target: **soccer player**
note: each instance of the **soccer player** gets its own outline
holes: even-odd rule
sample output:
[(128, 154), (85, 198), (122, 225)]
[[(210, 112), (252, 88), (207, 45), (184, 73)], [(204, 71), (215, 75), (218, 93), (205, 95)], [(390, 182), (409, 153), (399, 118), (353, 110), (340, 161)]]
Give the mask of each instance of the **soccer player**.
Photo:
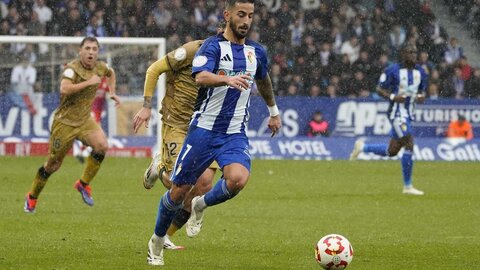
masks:
[(81, 195), (84, 202), (91, 207), (94, 203), (91, 193), (90, 183), (98, 171), (107, 151), (108, 145), (106, 136), (101, 128), (92, 117), (90, 112), (97, 89), (103, 76), (108, 77), (110, 96), (118, 106), (120, 99), (115, 95), (116, 83), (115, 71), (105, 63), (97, 60), (99, 49), (99, 43), (95, 37), (87, 37), (82, 40), (79, 50), (79, 58), (67, 64), (63, 72), (60, 87), (61, 101), (55, 112), (51, 131), (48, 160), (39, 168), (30, 191), (26, 195), (24, 208), (25, 212), (35, 212), (37, 200), (50, 175), (59, 169), (67, 153), (76, 138), (93, 148), (92, 154), (88, 157), (84, 171), (80, 179), (75, 182), (74, 187)]
[(425, 193), (413, 187), (412, 182), (412, 174), (413, 164), (412, 155), (414, 144), (411, 123), (414, 119), (414, 110), (415, 102), (423, 102), (425, 97), (422, 92), (426, 90), (427, 86), (427, 76), (422, 67), (416, 64), (417, 50), (415, 46), (408, 45), (401, 50), (401, 63), (393, 65), (387, 68), (380, 78), (377, 90), (379, 95), (390, 101), (388, 115), (392, 126), (390, 144), (384, 144), (364, 143), (364, 140), (357, 140), (350, 156), (350, 160), (355, 160), (361, 152), (368, 153), (372, 153), (382, 156), (396, 156), (403, 146), (404, 150), (401, 160), (404, 186), (403, 190), (403, 194), (422, 195)]
[(268, 125), (274, 135), (281, 126), (279, 111), (275, 103), (271, 81), (267, 73), (268, 67), (266, 51), (262, 46), (246, 38), (252, 22), (254, 11), (254, 0), (226, 0), (224, 15), (227, 25), (224, 33), (211, 37), (205, 41), (197, 53), (192, 63), (192, 74), (200, 88), (189, 129), (172, 173), (172, 188), (161, 197), (154, 233), (149, 241), (147, 262), (152, 265), (163, 265), (163, 246), (167, 229), (170, 225), (177, 210), (181, 209), (183, 201), (187, 193), (207, 167), (215, 160), (223, 170), (223, 176), (209, 192), (192, 200), (192, 211), (190, 220), (195, 224), (201, 224), (204, 209), (226, 201), (237, 195), (248, 182), (250, 171), (250, 160), (248, 140), (245, 131), (248, 118), (248, 106), (252, 85), (255, 79), (258, 90), (267, 104), (270, 114)]
[[(155, 156), (144, 174), (143, 184), (146, 189), (151, 189), (159, 178), (167, 189), (171, 188), (170, 175), (186, 135), (190, 119), (193, 113), (193, 108), (198, 94), (198, 90), (192, 74), (192, 61), (199, 48), (203, 44), (203, 40), (195, 40), (187, 43), (166, 55), (151, 65), (147, 70), (144, 88), (144, 101), (143, 106), (134, 117), (134, 132), (136, 133), (143, 123), (147, 129), (151, 115), (152, 99), (156, 83), (161, 74), (166, 73), (167, 85), (166, 95), (162, 101), (162, 153)], [(213, 179), (218, 168), (218, 164), (214, 161), (199, 178), (195, 186), (186, 196), (184, 202), (184, 207), (177, 212), (167, 232), (164, 245), (165, 249), (182, 249), (182, 246), (176, 246), (169, 238), (186, 223), (190, 216), (191, 208), (191, 199), (195, 196), (204, 194), (211, 189)], [(187, 235), (193, 237), (199, 232), (187, 229)]]
[[(101, 115), (104, 109), (106, 102), (106, 96), (109, 91), (107, 78), (103, 77), (100, 84), (98, 89), (97, 89), (95, 98), (92, 105), (91, 113), (97, 123), (101, 126)], [(84, 146), (81, 141), (75, 140), (73, 146), (73, 156), (76, 157), (79, 162), (83, 164), (85, 159), (91, 154), (92, 148)]]

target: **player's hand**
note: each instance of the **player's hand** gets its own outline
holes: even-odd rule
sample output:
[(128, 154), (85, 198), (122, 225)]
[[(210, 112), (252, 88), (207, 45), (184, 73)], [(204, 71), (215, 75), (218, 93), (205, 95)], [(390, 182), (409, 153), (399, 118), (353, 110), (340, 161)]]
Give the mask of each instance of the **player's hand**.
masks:
[(251, 79), (250, 76), (244, 74), (242, 75), (235, 75), (237, 76), (228, 77), (227, 82), (227, 84), (231, 87), (235, 88), (242, 91), (248, 89), (250, 85), (249, 85), (248, 81)]
[(272, 133), (271, 137), (272, 137), (278, 132), (282, 125), (281, 120), (281, 119), (280, 115), (275, 115), (277, 116), (270, 117), (268, 122), (268, 126)]
[(142, 107), (137, 113), (134, 117), (134, 121), (133, 126), (135, 135), (137, 133), (140, 127), (144, 122), (145, 124), (145, 128), (148, 128), (151, 115), (151, 109), (149, 108)]
[(101, 82), (101, 77), (99, 77), (99, 76), (95, 74), (96, 75), (94, 75), (88, 80), (86, 81), (90, 84), (88, 85), (93, 85), (100, 84)]
[(416, 97), (415, 101), (418, 103), (424, 103), (425, 99), (425, 95), (421, 94), (417, 94)]
[(115, 94), (111, 94), (113, 95), (110, 95), (110, 99), (111, 99), (115, 102), (115, 106), (119, 106), (121, 102), (119, 97)]

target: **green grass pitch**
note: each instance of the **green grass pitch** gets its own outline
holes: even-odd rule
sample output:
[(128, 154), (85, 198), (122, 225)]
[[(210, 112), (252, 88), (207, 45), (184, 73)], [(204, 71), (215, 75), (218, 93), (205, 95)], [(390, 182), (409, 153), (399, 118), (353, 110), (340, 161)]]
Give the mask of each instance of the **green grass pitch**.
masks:
[[(416, 162), (414, 170), (415, 185), (427, 193), (423, 198), (401, 195), (400, 165), (398, 161), (353, 162), (341, 161), (268, 161), (254, 160), (250, 181), (245, 190), (233, 200), (207, 210), (204, 228), (197, 238), (189, 239), (182, 229), (171, 240), (188, 248), (183, 251), (165, 251), (165, 269), (320, 269), (314, 258), (314, 245), (323, 236), (330, 233), (341, 233), (350, 240), (354, 249), (354, 257), (350, 269), (480, 269), (480, 181), (478, 163)], [(144, 190), (140, 180), (149, 159), (107, 158), (92, 185), (95, 207), (86, 206), (72, 185), (84, 168), (72, 158), (67, 158), (60, 170), (51, 177), (37, 205), (37, 212), (33, 214), (22, 213), (24, 196), (31, 184), (32, 179), (43, 158), (14, 158), (0, 157), (0, 269), (152, 269), (146, 262), (147, 243), (153, 231), (159, 199), (165, 190), (160, 184), (150, 191)]]

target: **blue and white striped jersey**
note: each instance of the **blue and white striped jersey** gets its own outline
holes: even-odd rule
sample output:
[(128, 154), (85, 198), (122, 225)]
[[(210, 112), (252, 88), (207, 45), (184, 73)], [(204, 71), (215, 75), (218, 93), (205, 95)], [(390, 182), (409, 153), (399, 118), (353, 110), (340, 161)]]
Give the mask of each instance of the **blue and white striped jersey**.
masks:
[(227, 134), (240, 133), (245, 133), (248, 117), (248, 109), (250, 98), (252, 84), (254, 79), (262, 79), (266, 78), (268, 70), (268, 62), (265, 49), (259, 44), (248, 39), (246, 40), (245, 44), (238, 44), (232, 43), (224, 38), (222, 34), (208, 38), (197, 52), (192, 63), (192, 77), (200, 72), (205, 71), (211, 72), (215, 74), (227, 76), (232, 76), (243, 74), (250, 76), (249, 89), (241, 90), (226, 85), (222, 86), (205, 88), (200, 87), (192, 118), (191, 125), (200, 127), (205, 129)]
[(399, 64), (394, 64), (387, 68), (384, 73), (380, 76), (379, 85), (381, 88), (388, 89), (393, 93), (397, 95), (404, 95), (406, 98), (405, 103), (398, 103), (391, 100), (388, 112), (389, 119), (392, 120), (397, 117), (407, 118), (414, 121), (414, 107), (416, 95), (426, 90), (428, 77), (423, 68), (419, 65), (415, 65), (414, 69), (408, 69), (403, 67)]

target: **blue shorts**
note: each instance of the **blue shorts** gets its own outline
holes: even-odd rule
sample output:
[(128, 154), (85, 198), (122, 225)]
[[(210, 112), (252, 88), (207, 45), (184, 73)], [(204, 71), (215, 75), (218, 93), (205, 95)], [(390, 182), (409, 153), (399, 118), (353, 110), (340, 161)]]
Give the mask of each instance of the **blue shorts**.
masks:
[(171, 178), (173, 183), (177, 185), (186, 185), (184, 184), (194, 185), (199, 177), (210, 165), (215, 159), (221, 168), (232, 163), (240, 163), (250, 171), (251, 164), (251, 160), (248, 148), (249, 144), (247, 136), (242, 133), (226, 134), (215, 132), (198, 127), (193, 126), (189, 129), (182, 148), (177, 158)]
[(392, 126), (392, 127), (390, 134), (391, 138), (399, 139), (412, 134), (411, 120), (409, 118), (401, 117), (395, 117), (394, 119), (390, 121)]

